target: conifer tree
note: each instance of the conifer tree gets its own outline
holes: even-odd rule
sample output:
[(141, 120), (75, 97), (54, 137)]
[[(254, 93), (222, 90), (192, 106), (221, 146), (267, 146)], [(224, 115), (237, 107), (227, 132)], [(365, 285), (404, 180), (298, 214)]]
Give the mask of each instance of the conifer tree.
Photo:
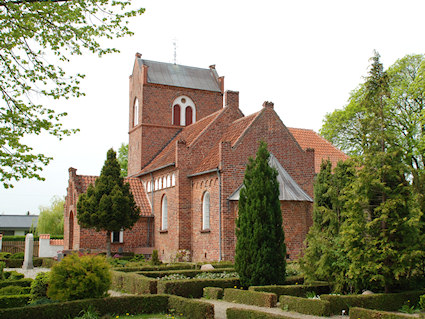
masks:
[(111, 250), (111, 232), (118, 232), (122, 230), (131, 228), (139, 218), (140, 213), (139, 209), (136, 205), (128, 183), (124, 184), (123, 179), (120, 175), (120, 166), (116, 158), (115, 150), (111, 149), (107, 153), (107, 157), (99, 177), (96, 181), (94, 186), (90, 184), (86, 193), (80, 195), (77, 207), (78, 212), (77, 216), (80, 225), (87, 228), (93, 228), (97, 231), (106, 231), (106, 238), (107, 256), (110, 256)]
[(321, 169), (315, 180), (314, 191), (313, 224), (307, 235), (305, 255), (300, 260), (300, 265), (305, 277), (307, 281), (320, 280), (324, 280), (333, 284), (337, 281), (336, 277), (344, 273), (345, 264), (343, 259), (339, 259), (339, 238), (340, 228), (344, 220), (343, 208), (345, 199), (344, 193), (347, 186), (353, 181), (355, 174), (355, 169), (353, 163), (349, 160), (344, 162), (340, 161), (332, 172), (332, 163), (328, 160), (324, 160), (321, 165)]
[(388, 77), (376, 53), (368, 76), (365, 85), (365, 94), (362, 103), (364, 107), (364, 117), (361, 124), (363, 153), (358, 159), (359, 172), (357, 177), (347, 192), (346, 213), (346, 218), (341, 229), (342, 252), (349, 261), (348, 267), (345, 278), (353, 291), (359, 291), (363, 289), (383, 290), (388, 293), (399, 280), (410, 276), (420, 254), (419, 247), (419, 210), (417, 206), (411, 199), (411, 187), (406, 179), (408, 170), (403, 161), (400, 149), (391, 143), (394, 138), (388, 108), (389, 91), (388, 86)]
[(235, 268), (240, 277), (240, 282), (243, 287), (254, 285), (283, 284), (285, 279), (286, 258), (286, 247), (284, 241), (284, 234), (282, 226), (282, 216), (279, 198), (279, 187), (277, 179), (277, 171), (269, 166), (269, 154), (266, 143), (261, 142), (255, 159), (250, 158), (246, 169), (242, 188), (240, 193), (238, 218), (236, 222), (236, 233), (237, 239), (235, 255)]

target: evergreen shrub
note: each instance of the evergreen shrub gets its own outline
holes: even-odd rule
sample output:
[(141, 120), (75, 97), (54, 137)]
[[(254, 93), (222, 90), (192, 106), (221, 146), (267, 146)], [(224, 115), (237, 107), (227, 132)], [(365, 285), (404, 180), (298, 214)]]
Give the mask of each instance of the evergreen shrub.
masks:
[(331, 290), (329, 284), (320, 283), (322, 284), (300, 285), (280, 285), (258, 286), (253, 286), (249, 287), (249, 290), (256, 291), (261, 291), (274, 293), (279, 296), (282, 295), (287, 295), (301, 297), (305, 297), (307, 292), (312, 291), (319, 295), (324, 294), (329, 294)]
[[(23, 294), (21, 295), (0, 295), (0, 311), (2, 307), (3, 308), (9, 308), (22, 307), (28, 304), (28, 303), (30, 299), (30, 295), (29, 294), (25, 295)], [(0, 318), (3, 318), (1, 314), (1, 311), (0, 314)], [(16, 316), (13, 318), (21, 318), (17, 316)]]
[(0, 260), (0, 280), (4, 280), (5, 279), (4, 274), (4, 269), (6, 266), (5, 262), (1, 262)]
[(293, 319), (293, 317), (262, 312), (260, 311), (244, 309), (236, 308), (228, 308), (226, 311), (226, 315), (227, 319)]
[(32, 301), (40, 299), (48, 297), (47, 296), (47, 292), (49, 281), (49, 273), (47, 272), (40, 272), (42, 273), (38, 273), (36, 277), (31, 284), (31, 297)]
[(112, 282), (111, 287), (115, 290), (123, 291), (127, 293), (138, 294), (157, 294), (157, 280), (150, 278), (134, 273), (129, 273), (118, 271), (111, 271)]
[(396, 311), (402, 307), (409, 299), (411, 304), (417, 304), (421, 295), (424, 294), (424, 289), (419, 291), (413, 291), (398, 293), (391, 293), (387, 294), (383, 293), (367, 295), (322, 295), (320, 296), (322, 300), (326, 300), (330, 302), (330, 307), (331, 314), (341, 314), (342, 310), (348, 311), (350, 307), (356, 307), (379, 310), (390, 311)]
[(24, 259), (24, 252), (18, 252), (13, 254), (8, 258), (11, 259)]
[(160, 265), (163, 263), (159, 260), (158, 254), (158, 251), (157, 250), (153, 250), (150, 262), (151, 262), (151, 264), (155, 266)]
[(184, 297), (195, 298), (201, 298), (203, 294), (203, 288), (208, 287), (215, 287), (228, 288), (241, 285), (240, 284), (238, 279), (208, 279), (210, 280), (202, 279), (190, 279), (186, 280), (166, 281), (157, 281), (157, 292), (160, 293), (176, 295)]
[(222, 299), (224, 291), (223, 288), (215, 287), (207, 287), (203, 288), (203, 297), (207, 299)]
[(351, 309), (350, 307), (349, 318), (352, 319), (359, 319), (357, 318), (366, 319), (377, 319), (375, 318), (384, 319), (411, 319), (416, 317), (411, 316), (413, 315), (390, 312), (376, 310), (360, 308), (356, 307), (352, 307)]
[(88, 255), (79, 257), (75, 254), (68, 255), (59, 263), (53, 266), (50, 273), (50, 279), (48, 293), (48, 297), (54, 300), (65, 301), (89, 298), (98, 298), (106, 296), (108, 290), (111, 284), (111, 276), (109, 270), (109, 266), (104, 257), (98, 256), (92, 256)]
[(5, 286), (7, 287), (0, 288), (0, 295), (16, 295), (29, 294), (30, 292), (30, 287), (11, 286)]
[(0, 252), (0, 259), (8, 259), (11, 255), (11, 253), (7, 252)]
[(224, 295), (223, 300), (233, 302), (264, 307), (275, 307), (277, 303), (277, 295), (273, 293), (261, 292), (245, 290), (236, 289), (230, 288), (226, 288), (228, 289), (224, 289)]
[(168, 310), (177, 314), (183, 314), (185, 317), (193, 319), (214, 319), (214, 305), (205, 302), (194, 300), (187, 299), (182, 297), (174, 296), (169, 296), (168, 303)]
[(319, 316), (330, 316), (330, 302), (325, 300), (315, 299), (310, 299), (306, 298), (283, 295), (279, 299), (280, 303), (280, 307), (285, 310), (292, 311), (305, 314)]
[(4, 279), (11, 280), (17, 280), (22, 279), (24, 278), (24, 274), (19, 273), (16, 271), (5, 271), (4, 274)]
[(28, 278), (21, 278), (23, 279), (12, 280), (8, 280), (0, 281), (0, 288), (1, 288), (9, 286), (15, 286), (26, 287), (30, 287), (33, 280), (34, 279)]
[(96, 312), (101, 316), (108, 314), (120, 315), (122, 314), (163, 313), (173, 311), (179, 314), (181, 313), (185, 316), (189, 318), (199, 319), (204, 318), (210, 319), (214, 318), (214, 310), (213, 305), (204, 302), (186, 299), (174, 296), (162, 295), (144, 295), (142, 296), (130, 296), (114, 297), (91, 299), (77, 300), (65, 302), (39, 305), (30, 305), (25, 307), (10, 309), (0, 309), (0, 318), (5, 319), (32, 319), (36, 318), (51, 319), (64, 319), (77, 317), (83, 311), (90, 309)]

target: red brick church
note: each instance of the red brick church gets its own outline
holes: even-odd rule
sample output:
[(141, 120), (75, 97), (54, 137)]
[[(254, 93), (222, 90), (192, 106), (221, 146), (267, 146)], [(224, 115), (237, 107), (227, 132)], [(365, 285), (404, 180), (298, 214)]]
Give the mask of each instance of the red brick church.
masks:
[[(312, 223), (313, 180), (323, 158), (329, 158), (334, 163), (347, 156), (311, 130), (286, 128), (275, 111), (273, 103), (266, 101), (258, 112), (245, 116), (239, 108), (239, 93), (234, 91), (224, 91), (224, 77), (219, 76), (214, 65), (206, 69), (145, 60), (137, 53), (130, 80), (129, 101), (129, 128), (128, 181), (141, 213), (140, 219), (132, 229), (112, 234), (112, 251), (133, 251), (137, 253), (149, 253), (156, 248), (162, 260), (172, 260), (180, 249), (189, 251), (193, 261), (233, 260), (235, 248), (235, 219), (237, 215), (239, 194), (248, 157), (255, 156), (260, 140), (266, 141), (271, 154), (270, 165), (277, 169), (280, 188), (280, 197), (288, 257), (294, 259), (302, 252), (303, 242)], [(77, 175), (76, 169), (70, 167), (65, 209), (65, 249), (104, 249), (104, 234), (78, 226), (76, 205), (79, 195), (85, 192), (89, 184), (95, 182), (96, 176)]]

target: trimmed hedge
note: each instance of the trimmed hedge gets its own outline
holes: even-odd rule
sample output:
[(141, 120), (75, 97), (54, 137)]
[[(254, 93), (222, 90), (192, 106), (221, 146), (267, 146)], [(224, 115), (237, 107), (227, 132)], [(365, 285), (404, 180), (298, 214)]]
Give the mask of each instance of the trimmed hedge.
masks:
[(235, 270), (231, 268), (222, 269), (224, 268), (220, 269), (204, 270), (175, 270), (153, 271), (146, 271), (138, 272), (138, 273), (147, 277), (154, 278), (162, 278), (162, 277), (174, 274), (179, 274), (184, 275), (188, 277), (194, 277), (198, 274), (203, 273), (220, 273), (225, 272), (227, 273), (231, 272), (235, 272)]
[(31, 290), (31, 288), (30, 287), (12, 286), (8, 286), (0, 288), (0, 295), (21, 295), (30, 294)]
[[(28, 304), (28, 303), (30, 299), (30, 294), (25, 294), (27, 295), (0, 295), (0, 311), (1, 309), (2, 308), (9, 308), (22, 307)], [(0, 318), (4, 318), (3, 317), (0, 312)], [(18, 316), (14, 318), (21, 318)]]
[(214, 319), (214, 305), (205, 302), (194, 300), (187, 299), (182, 297), (174, 296), (169, 296), (168, 303), (168, 309), (170, 312), (173, 311), (178, 314), (182, 314), (187, 317), (193, 319)]
[(12, 280), (16, 280), (23, 279), (25, 277), (24, 274), (19, 273), (16, 271), (5, 271), (3, 274), (5, 279)]
[(280, 303), (280, 307), (284, 310), (293, 311), (300, 313), (311, 315), (320, 316), (330, 316), (330, 302), (325, 300), (315, 299), (310, 299), (306, 298), (283, 295), (279, 298)]
[(239, 279), (229, 278), (231, 279), (197, 279), (179, 280), (161, 281), (157, 281), (157, 292), (159, 293), (176, 295), (184, 297), (201, 298), (203, 294), (203, 287), (215, 287), (228, 288), (236, 286), (239, 286)]
[(28, 278), (22, 278), (24, 279), (14, 280), (8, 280), (0, 281), (0, 288), (10, 286), (11, 286), (30, 287), (33, 280), (34, 279)]
[(292, 276), (286, 277), (285, 281), (285, 285), (300, 285), (304, 284), (304, 277), (301, 275), (297, 276)]
[(249, 290), (256, 291), (261, 291), (274, 293), (279, 296), (283, 295), (287, 295), (299, 297), (305, 297), (307, 292), (314, 291), (316, 295), (327, 294), (331, 291), (329, 284), (319, 283), (321, 284), (303, 285), (279, 285), (257, 286), (253, 286), (249, 287)]
[(224, 289), (224, 295), (223, 300), (233, 302), (263, 307), (267, 307), (271, 308), (276, 306), (277, 302), (277, 295), (273, 293), (244, 290), (235, 289), (231, 288), (226, 288), (228, 289)]
[(207, 299), (222, 299), (224, 291), (223, 288), (215, 287), (204, 287), (203, 290), (203, 297)]
[(150, 278), (134, 273), (129, 273), (118, 271), (112, 271), (111, 274), (112, 283), (111, 284), (111, 288), (129, 293), (136, 294), (157, 294), (157, 280)]
[(356, 307), (351, 307), (353, 308), (350, 308), (349, 318), (352, 319), (378, 319), (376, 318), (383, 319), (410, 319), (414, 318), (412, 315), (406, 314), (397, 313), (381, 311), (369, 309), (360, 308)]
[[(6, 268), (22, 268), (22, 266), (24, 261), (23, 257), (22, 259), (1, 259), (0, 261), (1, 261), (5, 262), (6, 266)], [(44, 258), (33, 257), (33, 266), (36, 267), (41, 267), (43, 263), (43, 260)]]
[(262, 312), (253, 310), (234, 308), (228, 308), (226, 311), (226, 315), (228, 319), (275, 319), (279, 318), (284, 319), (293, 319), (293, 317)]
[(214, 310), (213, 305), (204, 302), (191, 300), (174, 296), (162, 295), (146, 295), (142, 296), (129, 296), (79, 300), (60, 303), (56, 303), (5, 309), (0, 309), (0, 318), (5, 319), (31, 319), (35, 318), (52, 319), (72, 318), (78, 316), (82, 310), (86, 310), (91, 306), (101, 316), (107, 314), (116, 314), (116, 315), (128, 313), (132, 314), (153, 313), (160, 313), (173, 310), (180, 314), (181, 313), (189, 318), (201, 319), (202, 318), (214, 319)]
[(174, 270), (195, 269), (197, 265), (193, 264), (187, 264), (181, 263), (183, 264), (158, 265), (160, 266), (147, 265), (138, 267), (116, 267), (112, 269), (116, 271), (126, 272), (130, 272), (151, 271), (161, 271)]
[(409, 300), (411, 304), (415, 304), (419, 301), (419, 297), (425, 293), (424, 289), (419, 291), (413, 291), (398, 293), (391, 293), (387, 294), (381, 293), (366, 295), (321, 295), (321, 299), (329, 301), (331, 314), (341, 314), (342, 310), (347, 310), (351, 307), (356, 307), (379, 310), (390, 311), (395, 311), (399, 309)]

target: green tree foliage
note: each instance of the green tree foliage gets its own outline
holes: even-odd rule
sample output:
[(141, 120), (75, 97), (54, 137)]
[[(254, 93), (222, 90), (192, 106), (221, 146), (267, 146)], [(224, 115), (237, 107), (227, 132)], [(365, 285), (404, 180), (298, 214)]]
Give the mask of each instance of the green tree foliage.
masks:
[(330, 282), (335, 283), (337, 274), (344, 276), (344, 269), (346, 266), (340, 258), (340, 243), (339, 241), (340, 229), (345, 219), (344, 215), (345, 191), (346, 187), (353, 182), (355, 175), (355, 167), (353, 162), (349, 160), (344, 162), (340, 161), (332, 172), (332, 163), (328, 160), (322, 162), (320, 171), (315, 180), (314, 189), (314, 197), (313, 224), (308, 233), (306, 241), (308, 245), (302, 258), (300, 258), (300, 266), (305, 276), (308, 281), (323, 280)]
[(236, 233), (237, 239), (235, 255), (235, 268), (240, 277), (241, 286), (247, 287), (253, 285), (283, 284), (285, 280), (286, 256), (286, 247), (284, 241), (284, 234), (282, 226), (282, 216), (279, 198), (279, 187), (277, 179), (277, 171), (269, 166), (268, 162), (270, 154), (265, 143), (261, 141), (255, 160), (250, 158), (246, 169), (242, 188), (240, 194), (238, 218), (236, 222)]
[(120, 165), (121, 171), (121, 175), (122, 177), (126, 177), (128, 173), (128, 144), (122, 143), (119, 149), (118, 150), (118, 161)]
[(86, 193), (80, 195), (77, 205), (77, 216), (80, 226), (88, 228), (93, 228), (97, 231), (101, 230), (106, 231), (106, 237), (107, 255), (110, 256), (111, 248), (111, 232), (118, 232), (121, 230), (131, 228), (139, 218), (140, 210), (136, 205), (128, 183), (124, 184), (123, 179), (120, 175), (120, 167), (116, 157), (116, 152), (111, 149), (107, 152), (107, 157), (99, 177), (94, 184), (89, 186)]
[(63, 197), (55, 196), (51, 199), (51, 204), (49, 207), (39, 206), (40, 213), (36, 229), (38, 234), (63, 235), (64, 233), (64, 207), (65, 201)]
[(21, 139), (25, 136), (47, 133), (60, 139), (77, 131), (63, 128), (60, 119), (68, 114), (55, 111), (52, 106), (41, 105), (33, 97), (38, 96), (54, 99), (77, 97), (85, 94), (80, 89), (80, 82), (85, 76), (79, 73), (72, 74), (66, 73), (63, 67), (69, 61), (72, 55), (80, 55), (88, 51), (102, 56), (119, 50), (102, 46), (99, 42), (100, 38), (113, 39), (133, 34), (128, 28), (129, 18), (142, 14), (144, 9), (131, 9), (131, 1), (107, 0), (19, 1), (5, 0), (0, 2), (0, 83), (0, 180), (6, 188), (13, 187), (12, 182), (25, 178), (43, 179), (40, 175), (43, 166), (48, 164), (52, 158), (43, 154), (34, 154), (33, 149)]
[(65, 257), (60, 263), (53, 266), (50, 275), (50, 280), (47, 294), (50, 299), (61, 301), (65, 301), (92, 298), (98, 298), (105, 297), (111, 284), (111, 278), (109, 266), (104, 257), (100, 256), (92, 256), (88, 255), (79, 257), (76, 253)]
[[(346, 145), (352, 152), (357, 168), (354, 179), (342, 186), (342, 196), (338, 199), (342, 206), (342, 219), (337, 232), (334, 226), (323, 223), (329, 214), (333, 215), (336, 211), (326, 195), (331, 188), (320, 180), (323, 174), (325, 180), (342, 180), (341, 176), (331, 176), (326, 168), (319, 174), (315, 194), (324, 199), (316, 198), (314, 225), (308, 239), (309, 246), (305, 257), (308, 271), (319, 277), (326, 274), (338, 290), (347, 291), (360, 291), (364, 289), (389, 292), (405, 281), (411, 280), (415, 276), (423, 274), (423, 266), (424, 254), (419, 205), (417, 200), (418, 196), (413, 192), (411, 166), (406, 160), (404, 146), (400, 143), (398, 117), (394, 112), (394, 94), (398, 94), (392, 86), (393, 75), (384, 70), (377, 52), (372, 59), (372, 64), (365, 82), (353, 93), (348, 106), (342, 111), (337, 111), (327, 118), (323, 131), (331, 132), (330, 119), (335, 122), (335, 131), (341, 130), (341, 145)], [(334, 234), (334, 242), (320, 241), (327, 233)], [(352, 127), (342, 130), (343, 125)], [(317, 265), (317, 271), (312, 270)], [(328, 260), (328, 255), (333, 256)]]

